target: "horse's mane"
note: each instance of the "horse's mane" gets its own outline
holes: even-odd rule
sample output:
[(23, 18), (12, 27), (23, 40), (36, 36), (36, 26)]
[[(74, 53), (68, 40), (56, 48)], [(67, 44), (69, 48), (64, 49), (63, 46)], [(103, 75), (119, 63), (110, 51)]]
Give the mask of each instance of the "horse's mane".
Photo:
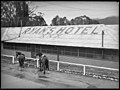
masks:
[(20, 52), (16, 52), (17, 55), (23, 54)]
[(35, 55), (41, 57), (43, 54), (40, 52)]
[(18, 55), (21, 55), (25, 57), (25, 54), (24, 54), (20, 52), (16, 52), (16, 57), (18, 57)]
[(26, 55), (22, 53), (21, 55), (25, 55), (24, 56)]

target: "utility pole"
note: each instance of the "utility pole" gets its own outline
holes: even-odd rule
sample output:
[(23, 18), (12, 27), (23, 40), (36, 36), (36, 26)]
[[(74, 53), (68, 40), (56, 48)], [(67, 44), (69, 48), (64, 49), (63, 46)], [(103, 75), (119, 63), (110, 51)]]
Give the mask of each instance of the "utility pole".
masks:
[(57, 46), (57, 61), (59, 61), (59, 48)]
[(104, 44), (104, 31), (102, 29), (102, 48)]
[(19, 38), (20, 37), (22, 29), (22, 18), (21, 21), (21, 29), (19, 34)]
[[(104, 46), (104, 31), (102, 29), (102, 47), (105, 47)], [(104, 59), (104, 49), (102, 48), (102, 59)]]

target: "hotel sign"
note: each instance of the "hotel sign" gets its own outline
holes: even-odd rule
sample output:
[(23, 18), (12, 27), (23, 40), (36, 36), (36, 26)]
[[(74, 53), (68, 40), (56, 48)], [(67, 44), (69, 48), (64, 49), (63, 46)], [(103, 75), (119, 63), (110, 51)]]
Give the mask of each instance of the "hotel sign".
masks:
[(22, 35), (27, 34), (38, 34), (36, 35), (43, 34), (99, 34), (100, 32), (96, 29), (100, 26), (96, 25), (77, 25), (79, 26), (76, 25), (74, 26), (43, 26), (29, 27), (24, 27), (22, 30), (22, 34), (21, 32)]

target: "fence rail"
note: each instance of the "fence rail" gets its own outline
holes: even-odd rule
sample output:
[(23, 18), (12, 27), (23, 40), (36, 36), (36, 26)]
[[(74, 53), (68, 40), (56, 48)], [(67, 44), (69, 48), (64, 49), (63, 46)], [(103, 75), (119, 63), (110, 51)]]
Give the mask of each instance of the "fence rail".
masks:
[[(88, 67), (92, 68), (96, 68), (104, 70), (110, 70), (115, 71), (115, 74), (117, 70), (117, 75), (119, 73), (119, 69), (111, 68), (103, 67), (90, 65), (80, 64), (73, 63), (67, 62), (58, 61), (52, 60), (48, 60), (51, 62), (52, 62), (56, 63), (57, 67), (56, 70), (59, 71), (61, 70), (60, 67), (61, 64), (64, 64), (78, 66), (82, 66), (83, 68), (82, 69), (83, 75), (86, 75), (87, 69)], [(31, 60), (36, 62), (36, 66), (38, 69), (39, 65), (39, 60), (35, 58), (32, 58), (26, 57), (26, 59), (31, 59)], [(1, 54), (3, 56), (12, 57), (12, 62), (14, 65), (15, 61), (15, 57), (11, 55), (7, 55)], [(108, 73), (107, 73), (108, 75), (110, 74)], [(120, 77), (118, 76), (117, 76), (118, 78)], [(70, 67), (71, 67), (71, 66), (70, 65)], [(93, 69), (93, 71), (94, 71), (94, 70)], [(111, 71), (111, 73), (112, 73), (112, 72)], [(113, 75), (114, 75), (114, 74), (113, 73)]]
[(5, 56), (13, 58), (12, 59), (12, 63), (14, 64), (15, 63), (15, 59), (14, 56), (10, 55), (1, 54), (1, 56)]

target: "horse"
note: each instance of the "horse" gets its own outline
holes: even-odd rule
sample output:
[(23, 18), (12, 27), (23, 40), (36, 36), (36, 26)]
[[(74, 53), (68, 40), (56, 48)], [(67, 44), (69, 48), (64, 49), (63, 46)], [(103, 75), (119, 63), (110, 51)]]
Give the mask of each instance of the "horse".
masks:
[(23, 70), (21, 69), (24, 68), (25, 55), (20, 52), (16, 52), (16, 58), (18, 59), (19, 63), (19, 70)]
[(39, 64), (40, 72), (44, 71), (42, 72), (45, 74), (46, 73), (45, 70), (49, 70), (49, 60), (46, 55), (44, 55), (41, 53), (40, 53), (35, 56), (39, 56)]

